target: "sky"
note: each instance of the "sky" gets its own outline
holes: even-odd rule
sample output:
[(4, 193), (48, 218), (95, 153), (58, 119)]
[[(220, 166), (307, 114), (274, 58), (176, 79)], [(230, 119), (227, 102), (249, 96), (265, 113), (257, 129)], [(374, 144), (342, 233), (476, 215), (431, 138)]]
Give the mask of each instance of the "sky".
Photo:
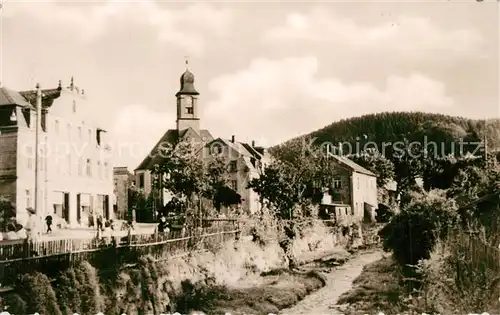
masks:
[(499, 117), (499, 14), (497, 1), (370, 1), (315, 2), (281, 1), (226, 2), (120, 1), (39, 1), (4, 0), (0, 14), (0, 79), (3, 85), (14, 90), (32, 89), (38, 81), (43, 88), (55, 88), (59, 79), (67, 85), (72, 75), (76, 85), (85, 90), (88, 110), (97, 124), (108, 131), (116, 143), (134, 143), (134, 151), (121, 151), (115, 155), (115, 165), (135, 169), (167, 129), (175, 128), (176, 103), (175, 94), (179, 89), (179, 78), (186, 68), (185, 59), (189, 60), (189, 70), (195, 74), (195, 87), (200, 93), (201, 126), (215, 137), (230, 138), (270, 146), (318, 129), (338, 120), (370, 113), (389, 111), (421, 111), (477, 118)]

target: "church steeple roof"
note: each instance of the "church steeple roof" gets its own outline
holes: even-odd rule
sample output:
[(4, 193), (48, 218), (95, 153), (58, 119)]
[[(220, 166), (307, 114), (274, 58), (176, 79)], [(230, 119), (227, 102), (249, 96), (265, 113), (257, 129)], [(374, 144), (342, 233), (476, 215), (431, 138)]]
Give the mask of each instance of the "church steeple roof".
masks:
[(195, 82), (194, 74), (190, 72), (188, 68), (187, 69), (188, 62), (186, 59), (186, 71), (181, 75), (180, 80), (180, 88), (179, 92), (177, 92), (176, 96), (184, 94), (185, 95), (199, 95), (194, 86), (194, 80)]

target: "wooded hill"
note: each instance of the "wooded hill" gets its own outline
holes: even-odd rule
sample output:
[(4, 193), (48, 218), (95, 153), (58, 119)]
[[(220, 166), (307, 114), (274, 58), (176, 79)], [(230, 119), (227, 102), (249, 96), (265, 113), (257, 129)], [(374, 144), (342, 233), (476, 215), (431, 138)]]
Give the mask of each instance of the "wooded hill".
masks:
[[(314, 144), (329, 142), (335, 144), (349, 141), (353, 146), (358, 142), (363, 148), (363, 143), (371, 141), (377, 144), (380, 149), (383, 143), (393, 143), (405, 140), (423, 142), (424, 140), (448, 144), (447, 151), (451, 150), (449, 144), (453, 142), (458, 149), (458, 143), (462, 138), (464, 142), (480, 142), (486, 137), (489, 150), (495, 150), (500, 148), (500, 119), (477, 120), (461, 117), (419, 112), (383, 112), (385, 113), (372, 114), (341, 120), (311, 133), (288, 141), (280, 145), (271, 148), (271, 152), (287, 146), (292, 142), (315, 138)], [(464, 146), (464, 150), (472, 151), (477, 145)]]

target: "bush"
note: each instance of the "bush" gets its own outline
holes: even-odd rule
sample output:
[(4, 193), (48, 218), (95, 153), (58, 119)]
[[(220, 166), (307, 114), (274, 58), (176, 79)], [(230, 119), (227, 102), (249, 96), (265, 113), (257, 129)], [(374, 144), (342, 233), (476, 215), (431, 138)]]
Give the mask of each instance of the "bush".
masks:
[(395, 212), (391, 208), (384, 204), (379, 204), (377, 209), (376, 212), (376, 221), (380, 223), (385, 223), (389, 222), (392, 217), (394, 216)]
[(445, 239), (449, 228), (454, 226), (457, 222), (456, 206), (453, 200), (448, 200), (442, 191), (431, 191), (431, 192), (413, 196), (410, 203), (385, 226), (379, 233), (383, 241), (384, 250), (393, 252), (394, 257), (402, 266), (415, 265), (422, 259), (428, 259), (438, 239)]
[(445, 314), (451, 313), (458, 314), (470, 313), (478, 310), (490, 312), (490, 314), (498, 312), (500, 304), (498, 298), (500, 294), (499, 278), (497, 273), (487, 269), (483, 264), (473, 265), (470, 259), (466, 258), (469, 248), (458, 243), (450, 242), (447, 248), (444, 252), (433, 252), (430, 259), (419, 263), (418, 269), (423, 284), (418, 293), (417, 298), (413, 300), (413, 308), (417, 313), (426, 312), (431, 312)]
[(17, 291), (22, 295), (22, 299), (26, 302), (26, 310), (30, 313), (37, 312), (41, 314), (62, 315), (62, 313), (58, 306), (56, 295), (47, 276), (37, 272), (32, 274), (26, 274), (22, 276), (17, 286), (18, 290)]

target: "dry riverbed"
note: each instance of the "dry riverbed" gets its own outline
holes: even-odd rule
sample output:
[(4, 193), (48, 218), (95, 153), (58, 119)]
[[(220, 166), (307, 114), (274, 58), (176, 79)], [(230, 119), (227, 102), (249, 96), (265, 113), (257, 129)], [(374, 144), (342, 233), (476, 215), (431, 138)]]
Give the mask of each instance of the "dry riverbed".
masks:
[(326, 281), (326, 285), (320, 289), (307, 296), (297, 304), (287, 309), (284, 309), (278, 313), (285, 315), (314, 314), (317, 315), (332, 315), (343, 314), (338, 308), (337, 302), (340, 296), (351, 289), (353, 280), (361, 274), (364, 266), (382, 258), (382, 253), (376, 249), (371, 251), (361, 252), (341, 266), (335, 268), (324, 274)]
[[(207, 314), (222, 314), (229, 313), (233, 315), (240, 314), (284, 314), (288, 315), (301, 314), (342, 314), (336, 310), (335, 305), (340, 295), (350, 289), (353, 281), (361, 272), (364, 265), (381, 258), (382, 254), (378, 251), (366, 251), (350, 256), (343, 252), (333, 253), (302, 266), (296, 271), (280, 270), (261, 275), (255, 282), (250, 281), (243, 286), (233, 287), (212, 286), (204, 292), (197, 292), (197, 301), (185, 301), (185, 304), (201, 303), (198, 310), (202, 310)], [(183, 309), (188, 312), (191, 310)]]

